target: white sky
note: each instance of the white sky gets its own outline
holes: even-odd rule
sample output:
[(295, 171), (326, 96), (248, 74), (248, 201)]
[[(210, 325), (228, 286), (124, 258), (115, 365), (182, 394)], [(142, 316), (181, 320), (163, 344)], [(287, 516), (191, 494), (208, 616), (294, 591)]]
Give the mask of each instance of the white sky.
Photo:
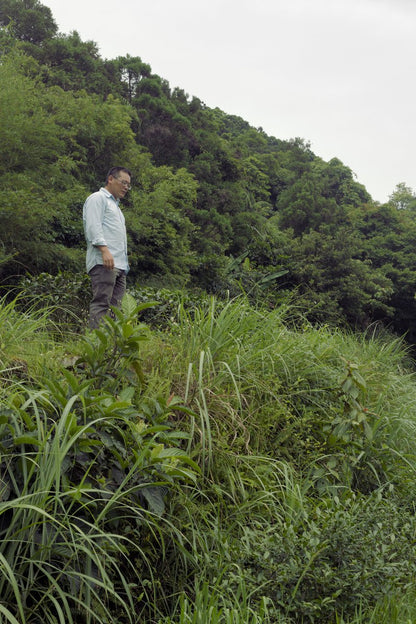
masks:
[(171, 88), (178, 87), (202, 100), (207, 106), (241, 117), (255, 127), (262, 127), (267, 134), (282, 139), (300, 137), (310, 142), (314, 153), (326, 160), (336, 157), (351, 169), (376, 201), (386, 202), (398, 183), (404, 182), (416, 192), (415, 147), (416, 143), (415, 96), (416, 55), (415, 50), (416, 0), (122, 0), (41, 0), (51, 11), (61, 33), (77, 30), (82, 39), (95, 41), (103, 58), (111, 59), (128, 54), (140, 57), (157, 74), (168, 81)]

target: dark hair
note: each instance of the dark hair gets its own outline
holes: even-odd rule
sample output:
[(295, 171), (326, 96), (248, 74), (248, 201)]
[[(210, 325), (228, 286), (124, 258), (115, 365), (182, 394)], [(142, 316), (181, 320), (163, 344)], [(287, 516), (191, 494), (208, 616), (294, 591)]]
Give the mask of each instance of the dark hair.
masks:
[(110, 176), (117, 177), (118, 172), (123, 172), (127, 173), (130, 177), (131, 178), (132, 176), (131, 171), (128, 169), (124, 167), (118, 166), (114, 167), (113, 167), (108, 171), (105, 182), (107, 184)]

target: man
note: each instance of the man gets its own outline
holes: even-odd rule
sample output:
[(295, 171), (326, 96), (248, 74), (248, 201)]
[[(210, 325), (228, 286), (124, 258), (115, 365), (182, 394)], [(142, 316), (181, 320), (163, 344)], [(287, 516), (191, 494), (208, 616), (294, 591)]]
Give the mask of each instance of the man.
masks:
[(126, 275), (129, 269), (127, 254), (127, 240), (124, 216), (118, 203), (126, 194), (131, 187), (131, 173), (126, 167), (113, 167), (108, 172), (104, 187), (89, 196), (85, 202), (83, 209), (83, 221), (85, 237), (87, 242), (86, 267), (91, 279), (92, 291), (93, 295), (90, 306), (90, 328), (98, 327), (100, 319), (109, 312), (110, 306), (119, 307), (126, 288)]

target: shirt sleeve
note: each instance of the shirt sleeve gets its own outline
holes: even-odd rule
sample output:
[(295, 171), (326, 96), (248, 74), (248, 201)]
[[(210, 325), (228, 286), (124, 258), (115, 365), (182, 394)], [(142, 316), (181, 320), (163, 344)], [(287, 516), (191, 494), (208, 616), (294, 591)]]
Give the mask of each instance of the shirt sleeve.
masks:
[(85, 231), (86, 239), (94, 246), (107, 246), (107, 243), (103, 233), (103, 224), (105, 209), (105, 200), (97, 194), (90, 196), (85, 203), (84, 209)]

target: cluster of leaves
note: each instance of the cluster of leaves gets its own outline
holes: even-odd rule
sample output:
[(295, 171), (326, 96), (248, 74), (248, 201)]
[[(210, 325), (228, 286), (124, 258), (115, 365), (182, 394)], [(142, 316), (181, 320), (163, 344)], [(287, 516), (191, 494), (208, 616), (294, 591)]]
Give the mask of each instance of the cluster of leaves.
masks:
[(65, 271), (52, 275), (48, 273), (42, 273), (32, 276), (26, 276), (21, 279), (18, 286), (19, 294), (19, 307), (24, 310), (40, 310), (48, 308), (48, 318), (63, 330), (79, 331), (86, 323), (91, 295), (90, 280), (86, 274), (79, 273), (75, 274)]
[[(18, 297), (12, 300), (12, 305), (17, 307), (21, 312), (30, 312), (33, 316), (36, 311), (42, 312), (47, 308), (49, 321), (62, 331), (80, 332), (86, 327), (91, 293), (90, 279), (86, 274), (63, 271), (53, 275), (46, 273), (41, 273), (21, 278), (18, 285), (10, 291), (9, 295), (18, 292)], [(140, 306), (140, 319), (150, 327), (160, 330), (170, 328), (175, 321), (179, 307), (183, 306), (189, 310), (197, 308), (208, 296), (205, 291), (196, 289), (192, 290), (183, 290), (176, 288), (167, 288), (148, 285), (140, 287), (128, 285), (128, 293)]]
[[(0, 393), (0, 612), (8, 623), (44, 620), (48, 622), (195, 624), (206, 622), (246, 624), (362, 622), (399, 623), (412, 607), (405, 594), (414, 591), (415, 558), (414, 554), (415, 384), (401, 341), (381, 335), (357, 336), (305, 323), (301, 331), (291, 328), (289, 304), (270, 311), (254, 310), (246, 299), (224, 302), (211, 297), (198, 304), (156, 292), (161, 302), (166, 295), (162, 332), (152, 330), (137, 320), (152, 309), (150, 289), (139, 304), (129, 295), (100, 328), (83, 336), (58, 359), (51, 350), (46, 375), (27, 362), (32, 381), (6, 368)], [(2, 365), (23, 347), (15, 337), (25, 331), (25, 344), (44, 337), (43, 317), (20, 312), (5, 300), (0, 308)], [(397, 616), (371, 619), (375, 608), (391, 615), (395, 603)], [(408, 602), (399, 610), (399, 598)]]
[[(251, 309), (244, 299), (217, 306), (214, 298), (191, 311), (180, 308), (180, 319), (171, 336), (174, 346), (174, 379), (178, 385), (178, 368), (182, 355), (186, 374), (185, 398), (196, 415), (192, 452), (205, 471), (201, 489), (188, 489), (188, 497), (174, 501), (173, 515), (191, 532), (199, 550), (193, 588), (187, 587), (189, 621), (193, 621), (191, 604), (200, 614), (210, 607), (220, 623), (219, 611), (240, 623), (239, 605), (249, 622), (303, 622), (371, 621), (370, 614), (378, 602), (394, 601), (412, 587), (414, 519), (413, 489), (414, 471), (414, 375), (406, 372), (406, 362), (400, 341), (376, 334), (361, 338), (304, 323), (302, 331), (289, 330), (284, 320), (291, 310), (284, 307), (267, 313)], [(364, 617), (354, 620), (361, 608)]]

